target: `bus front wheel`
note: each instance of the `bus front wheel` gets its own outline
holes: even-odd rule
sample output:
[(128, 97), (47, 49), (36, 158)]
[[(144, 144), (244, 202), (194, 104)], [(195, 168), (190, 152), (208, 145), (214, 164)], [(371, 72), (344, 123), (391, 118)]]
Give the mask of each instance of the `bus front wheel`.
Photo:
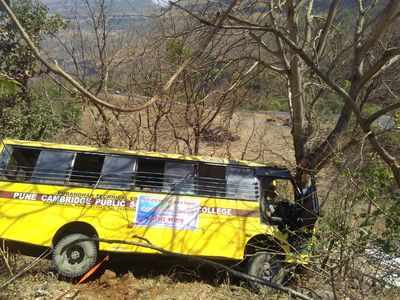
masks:
[[(247, 272), (248, 274), (259, 278), (267, 282), (280, 285), (284, 283), (285, 275), (284, 268), (281, 261), (278, 256), (267, 252), (257, 252), (248, 259), (247, 266)], [(252, 289), (259, 292), (263, 291), (269, 293), (273, 291), (266, 286), (268, 285), (263, 285), (250, 280), (249, 283)]]
[(86, 273), (96, 263), (98, 255), (98, 250), (96, 242), (91, 240), (83, 240), (91, 237), (80, 233), (73, 233), (65, 236), (54, 245), (53, 250), (53, 254), (52, 259), (58, 274), (71, 279), (78, 277)]

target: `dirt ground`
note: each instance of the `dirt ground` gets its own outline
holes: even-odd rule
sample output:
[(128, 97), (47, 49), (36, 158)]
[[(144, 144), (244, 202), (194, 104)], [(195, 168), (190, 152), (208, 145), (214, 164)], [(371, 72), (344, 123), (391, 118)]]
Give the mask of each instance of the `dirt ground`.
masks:
[[(106, 263), (98, 273), (93, 275), (88, 281), (82, 284), (68, 282), (56, 277), (51, 270), (50, 261), (44, 260), (0, 291), (0, 299), (33, 299), (37, 300), (54, 299), (79, 299), (83, 300), (106, 299), (177, 299), (251, 299), (255, 300), (264, 299), (263, 295), (255, 294), (245, 287), (243, 282), (231, 279), (226, 274), (211, 267), (194, 265), (186, 261), (171, 261), (167, 258), (155, 256), (136, 257), (133, 261), (120, 260), (113, 263)], [(24, 257), (19, 262), (21, 268), (23, 262), (28, 265), (33, 259)], [(0, 277), (0, 285), (12, 276), (4, 275)], [(285, 299), (284, 295), (275, 295), (273, 299)]]
[[(102, 266), (100, 270), (82, 284), (75, 282), (69, 282), (57, 277), (51, 270), (51, 263), (47, 260), (43, 260), (35, 266), (2, 289), (0, 289), (0, 300), (12, 299), (21, 300), (48, 300), (52, 299), (63, 300), (93, 300), (101, 299), (126, 300), (131, 299), (172, 300), (184, 300), (188, 299), (211, 300), (233, 299), (242, 300), (248, 299), (255, 300), (267, 299), (276, 300), (283, 300), (294, 299), (283, 293), (271, 292), (254, 293), (248, 288), (247, 284), (229, 276), (225, 272), (206, 265), (199, 265), (184, 259), (172, 259), (165, 257), (149, 255), (147, 256), (139, 256), (129, 260), (114, 259)], [(377, 299), (386, 300), (399, 300), (400, 290), (381, 290), (378, 298), (376, 293), (361, 297), (355, 293), (353, 297), (334, 296), (329, 286), (307, 272), (300, 272), (289, 286), (314, 299), (325, 300), (334, 300), (339, 299), (350, 300), (357, 299), (373, 300)], [(17, 270), (32, 262), (32, 258), (19, 256)], [(0, 286), (12, 276), (0, 271)]]

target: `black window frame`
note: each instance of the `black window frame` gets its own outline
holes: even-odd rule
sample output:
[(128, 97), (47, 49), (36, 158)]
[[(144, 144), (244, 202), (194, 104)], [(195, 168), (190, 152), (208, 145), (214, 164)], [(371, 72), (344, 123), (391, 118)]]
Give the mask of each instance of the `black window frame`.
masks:
[[(90, 186), (90, 187), (94, 186), (98, 184), (101, 177), (101, 173), (104, 163), (106, 155), (101, 153), (93, 152), (89, 152), (75, 151), (75, 156), (69, 178), (68, 185)], [(94, 165), (95, 162), (96, 170), (87, 170), (85, 164)], [(78, 166), (78, 162), (79, 164), (79, 169)]]
[[(134, 184), (133, 186), (134, 190), (137, 190), (149, 192), (159, 192), (159, 193), (163, 192), (164, 178), (166, 159), (153, 158), (145, 157), (138, 157), (136, 171), (134, 177)], [(146, 164), (146, 168), (142, 168), (143, 162), (153, 162), (154, 166), (150, 167)], [(162, 165), (162, 172), (152, 172), (157, 169), (157, 164)]]
[[(40, 153), (41, 149), (31, 147), (27, 147), (16, 145), (12, 145), (8, 144), (4, 146), (1, 155), (1, 176), (5, 177), (7, 181), (26, 182), (30, 182), (36, 164)], [(38, 151), (32, 159), (33, 161), (28, 163), (30, 165), (25, 165), (17, 164), (14, 169), (10, 169), (10, 164), (13, 160), (18, 162), (20, 160), (13, 156), (16, 149), (20, 151), (32, 151), (30, 152)], [(23, 180), (19, 179), (20, 175), (25, 177)], [(21, 170), (25, 174), (20, 174)], [(4, 161), (5, 157), (8, 161)], [(6, 158), (5, 155), (9, 156)]]
[[(227, 165), (214, 164), (202, 162), (200, 162), (197, 167), (196, 186), (196, 195), (207, 197), (227, 198), (226, 195), (226, 169)], [(222, 170), (223, 168), (223, 176), (212, 176), (218, 173), (217, 169)], [(206, 172), (202, 173), (204, 169)]]

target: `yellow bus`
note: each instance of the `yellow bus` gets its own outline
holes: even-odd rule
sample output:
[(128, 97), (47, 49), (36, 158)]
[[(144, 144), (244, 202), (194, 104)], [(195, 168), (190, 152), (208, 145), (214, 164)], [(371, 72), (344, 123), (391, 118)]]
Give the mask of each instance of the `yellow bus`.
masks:
[[(219, 259), (245, 260), (249, 274), (273, 280), (285, 263), (304, 263), (304, 257), (290, 232), (305, 225), (312, 227), (318, 215), (318, 203), (313, 182), (303, 189), (297, 188), (288, 169), (250, 162), (185, 155), (59, 144), (43, 142), (11, 140), (2, 140), (0, 152), (0, 239), (9, 241), (52, 248), (52, 259), (58, 273), (66, 277), (73, 278), (83, 275), (97, 262), (99, 251), (133, 253), (155, 253), (156, 251), (135, 245), (115, 244), (92, 240), (78, 241), (90, 237), (113, 240), (136, 241), (145, 240), (156, 246), (175, 253)], [(65, 252), (65, 247), (72, 244)]]

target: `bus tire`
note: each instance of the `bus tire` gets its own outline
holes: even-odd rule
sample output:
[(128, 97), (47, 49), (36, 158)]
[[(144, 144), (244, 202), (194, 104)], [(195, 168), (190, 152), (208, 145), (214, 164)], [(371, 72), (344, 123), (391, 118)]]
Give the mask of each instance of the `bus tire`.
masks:
[(96, 242), (90, 240), (74, 243), (74, 241), (90, 238), (89, 236), (79, 233), (73, 233), (65, 236), (60, 240), (57, 243), (53, 248), (52, 260), (58, 274), (70, 279), (73, 279), (83, 275), (93, 267), (97, 260), (98, 254), (98, 250)]
[[(266, 252), (257, 252), (249, 258), (247, 264), (247, 272), (248, 274), (259, 278), (271, 283), (280, 285), (284, 283), (285, 278), (286, 274), (285, 274), (281, 259), (276, 255)], [(263, 285), (250, 280), (249, 283), (251, 288), (257, 292), (270, 293), (274, 290), (265, 285)]]

